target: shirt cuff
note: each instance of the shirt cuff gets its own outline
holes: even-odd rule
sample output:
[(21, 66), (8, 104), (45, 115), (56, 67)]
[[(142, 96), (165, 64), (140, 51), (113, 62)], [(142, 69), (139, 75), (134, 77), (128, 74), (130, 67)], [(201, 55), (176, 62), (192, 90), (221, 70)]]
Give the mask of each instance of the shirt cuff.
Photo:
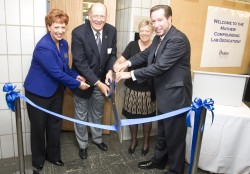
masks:
[(129, 68), (130, 67), (132, 66), (132, 64), (129, 60), (125, 61), (127, 62)]
[(137, 80), (134, 74), (134, 70), (133, 70), (129, 73), (131, 73), (132, 80), (135, 81)]

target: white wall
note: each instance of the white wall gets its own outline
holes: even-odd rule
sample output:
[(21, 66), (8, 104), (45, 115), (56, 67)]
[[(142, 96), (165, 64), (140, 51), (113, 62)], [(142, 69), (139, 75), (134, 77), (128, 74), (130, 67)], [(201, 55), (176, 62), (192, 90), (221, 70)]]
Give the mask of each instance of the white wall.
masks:
[[(1, 64), (0, 73), (0, 90), (2, 89), (5, 83), (9, 82), (17, 86), (16, 90), (21, 90), (22, 95), (24, 92), (22, 86), (28, 71), (31, 61), (33, 49), (38, 40), (46, 33), (44, 18), (47, 13), (47, 0), (0, 0), (0, 60)], [(5, 99), (5, 93), (1, 90), (0, 93), (0, 153), (0, 159), (18, 156), (17, 148), (16, 127), (15, 113), (8, 109)], [(25, 155), (31, 154), (30, 145), (30, 126), (25, 103), (21, 100), (22, 122), (24, 146), (24, 151)]]

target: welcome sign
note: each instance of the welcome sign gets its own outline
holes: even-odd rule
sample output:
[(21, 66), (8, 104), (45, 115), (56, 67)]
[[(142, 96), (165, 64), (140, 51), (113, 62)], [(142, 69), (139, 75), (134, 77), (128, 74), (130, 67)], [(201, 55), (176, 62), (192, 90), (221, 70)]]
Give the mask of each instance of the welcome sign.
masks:
[(248, 12), (241, 11), (223, 8), (210, 6), (209, 5), (208, 9), (204, 39), (203, 44), (203, 48), (201, 62), (201, 67), (240, 67), (242, 61), (245, 45), (248, 28), (249, 20), (250, 13)]

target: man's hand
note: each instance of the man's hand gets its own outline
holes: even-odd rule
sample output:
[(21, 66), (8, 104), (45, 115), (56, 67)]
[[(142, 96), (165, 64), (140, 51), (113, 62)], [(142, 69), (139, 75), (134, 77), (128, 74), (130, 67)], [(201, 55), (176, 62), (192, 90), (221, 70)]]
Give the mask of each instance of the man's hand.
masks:
[(120, 72), (116, 73), (116, 80), (117, 84), (120, 80), (124, 79), (128, 79), (131, 78), (131, 73), (129, 72)]
[(122, 72), (126, 70), (128, 66), (128, 62), (126, 61), (122, 63), (120, 63), (116, 62), (113, 67), (113, 68), (116, 73), (118, 72)]
[(107, 74), (106, 75), (105, 84), (110, 85), (112, 85), (109, 83), (113, 81), (113, 74), (112, 70), (109, 70)]
[(86, 83), (81, 81), (81, 83), (79, 87), (81, 90), (85, 90), (89, 88), (91, 86), (87, 84)]
[(106, 84), (101, 82), (102, 81), (98, 81), (96, 84), (96, 85), (98, 88), (99, 89), (100, 89), (103, 94), (107, 97), (108, 97), (108, 94), (111, 90), (110, 89)]

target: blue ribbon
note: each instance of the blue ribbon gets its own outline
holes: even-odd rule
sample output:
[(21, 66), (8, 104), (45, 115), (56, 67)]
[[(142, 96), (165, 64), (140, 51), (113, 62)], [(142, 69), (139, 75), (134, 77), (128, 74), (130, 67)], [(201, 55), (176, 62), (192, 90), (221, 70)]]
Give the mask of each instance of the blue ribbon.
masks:
[(17, 86), (14, 86), (10, 83), (6, 83), (3, 87), (3, 91), (8, 93), (6, 94), (5, 98), (9, 109), (11, 109), (14, 113), (15, 109), (15, 102), (18, 97), (18, 93), (14, 91), (16, 87)]
[(121, 125), (124, 126), (138, 124), (150, 122), (156, 121), (172, 117), (186, 112), (190, 110), (192, 108), (190, 107), (186, 107), (184, 108), (170, 112), (163, 114), (151, 117), (146, 118), (134, 119), (122, 119), (121, 121)]
[(116, 86), (116, 82), (114, 81), (109, 80), (109, 81), (111, 92), (109, 92), (108, 96), (110, 99), (112, 103), (113, 111), (116, 122), (116, 127), (117, 131), (120, 131), (121, 129), (121, 122), (119, 118), (116, 105), (115, 101), (115, 97), (114, 93), (115, 95)]
[[(191, 156), (190, 159), (189, 174), (191, 174), (191, 171), (193, 163), (193, 159), (194, 155), (199, 123), (200, 119), (201, 108), (204, 107), (212, 113), (212, 125), (214, 118), (214, 112), (213, 114), (214, 106), (214, 101), (211, 99), (206, 99), (202, 102), (203, 101), (199, 98), (195, 98), (195, 99), (192, 103), (191, 107), (188, 107), (177, 110), (156, 116), (147, 118), (139, 119), (127, 119), (119, 120), (118, 116), (119, 115), (114, 113), (116, 120), (120, 122), (120, 126), (124, 126), (144, 123), (156, 121), (163, 119), (169, 118), (183, 113), (189, 111), (186, 118), (186, 122), (188, 127), (191, 127), (191, 112), (193, 111), (195, 112), (194, 121), (193, 137), (192, 142)], [(109, 130), (118, 131), (120, 130), (118, 129), (117, 124), (115, 125), (103, 125), (92, 123), (86, 122), (68, 117), (55, 113), (38, 106), (31, 101), (20, 93), (14, 91), (16, 87), (17, 86), (13, 86), (11, 83), (6, 83), (3, 88), (3, 92), (7, 92), (6, 97), (6, 101), (9, 108), (10, 109), (14, 112), (15, 110), (15, 100), (19, 97), (31, 105), (41, 110), (50, 114), (66, 120), (92, 127)], [(116, 85), (115, 83), (111, 83), (111, 91), (109, 94), (109, 98), (111, 98), (113, 93), (115, 90)], [(204, 129), (204, 123), (202, 123), (202, 127), (201, 131), (205, 130)]]
[[(186, 119), (186, 123), (188, 127), (192, 127), (191, 124), (191, 113), (192, 111), (196, 111), (201, 110), (202, 106), (206, 108), (207, 110), (211, 111), (212, 115), (212, 121), (211, 125), (212, 125), (214, 118), (214, 112), (213, 114), (214, 106), (214, 101), (210, 98), (206, 99), (202, 102), (203, 101), (199, 98), (195, 98), (191, 105), (191, 109), (188, 113)], [(200, 114), (199, 115), (200, 117)]]
[[(13, 100), (6, 99), (7, 105), (14, 105), (15, 101), (16, 98), (19, 97), (26, 102), (35, 107), (45, 112), (63, 119), (70, 121), (88, 126), (94, 127), (102, 129), (117, 131), (119, 131), (117, 125), (103, 125), (92, 123), (86, 122), (61, 115), (62, 114), (55, 113), (41, 107), (35, 104), (27, 98), (21, 94), (14, 91), (15, 87), (13, 87), (11, 83), (8, 83), (4, 85), (4, 91), (7, 92), (6, 97), (9, 96), (7, 97)], [(164, 119), (175, 116), (188, 111), (192, 108), (191, 107), (187, 107), (175, 111), (160, 115), (152, 117), (141, 119), (125, 119), (121, 120), (118, 118), (118, 114), (114, 114), (115, 117), (118, 122), (119, 120), (120, 126), (132, 125), (135, 124), (139, 124), (143, 123), (156, 121), (159, 120)], [(109, 95), (109, 98), (112, 97), (112, 93), (113, 93), (115, 88), (115, 84), (113, 84), (113, 86)], [(12, 109), (13, 113), (15, 111), (14, 108)]]
[[(201, 112), (201, 108), (204, 107), (208, 110), (211, 111), (212, 115), (212, 123), (210, 124), (213, 124), (214, 116), (213, 109), (214, 111), (214, 101), (211, 99), (206, 99), (202, 102), (203, 101), (199, 98), (194, 98), (196, 99), (192, 102), (191, 109), (188, 113), (186, 118), (186, 122), (188, 127), (191, 127), (191, 112), (193, 111), (195, 112), (194, 121), (193, 136), (192, 141), (191, 154), (190, 159), (189, 174), (191, 174), (192, 171), (193, 161), (196, 145), (197, 138), (200, 119)], [(201, 130), (199, 131), (203, 131), (204, 130), (204, 126), (205, 122), (201, 123)]]
[(83, 124), (84, 125), (98, 128), (103, 129), (116, 131), (116, 125), (103, 125), (92, 123), (86, 122), (68, 117), (62, 115), (57, 113), (52, 112), (39, 106), (35, 104), (27, 98), (21, 94), (13, 90), (17, 87), (15, 86), (14, 88), (13, 85), (10, 83), (6, 83), (3, 88), (3, 91), (6, 92), (7, 92), (6, 97), (6, 101), (9, 108), (10, 109), (14, 112), (15, 112), (15, 100), (19, 97), (22, 99), (27, 103), (28, 103), (34, 107), (39, 109), (45, 112), (63, 119), (74, 122), (75, 123)]

